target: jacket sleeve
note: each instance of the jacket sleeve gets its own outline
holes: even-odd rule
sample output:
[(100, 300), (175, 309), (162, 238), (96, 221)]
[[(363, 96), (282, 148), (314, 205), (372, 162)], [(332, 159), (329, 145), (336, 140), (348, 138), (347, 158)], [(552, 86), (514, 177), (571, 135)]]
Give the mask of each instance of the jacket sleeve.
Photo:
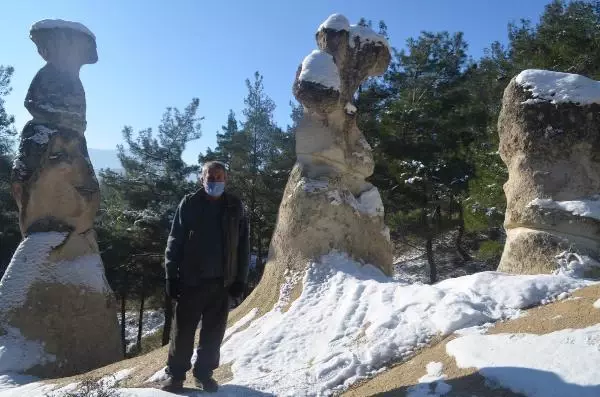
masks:
[(237, 259), (238, 257), (238, 273), (235, 281), (239, 281), (245, 284), (247, 282), (249, 270), (250, 242), (249, 224), (248, 220), (247, 213), (243, 205), (242, 206), (242, 215), (239, 227), (239, 237)]
[(165, 263), (166, 279), (177, 279), (179, 276), (179, 269), (183, 259), (184, 245), (186, 240), (187, 232), (183, 218), (182, 210), (185, 204), (186, 199), (184, 198), (180, 203), (176, 211), (174, 216), (170, 233), (168, 237), (165, 253)]

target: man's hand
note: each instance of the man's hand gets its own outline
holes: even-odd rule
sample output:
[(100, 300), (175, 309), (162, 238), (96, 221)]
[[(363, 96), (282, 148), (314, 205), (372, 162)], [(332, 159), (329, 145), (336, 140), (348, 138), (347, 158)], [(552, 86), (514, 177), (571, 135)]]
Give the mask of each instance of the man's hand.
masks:
[(232, 298), (237, 298), (241, 297), (244, 292), (246, 288), (245, 284), (239, 281), (234, 281), (229, 288), (229, 293)]
[(180, 284), (178, 279), (167, 279), (166, 282), (166, 292), (167, 296), (174, 300), (178, 299), (180, 295)]

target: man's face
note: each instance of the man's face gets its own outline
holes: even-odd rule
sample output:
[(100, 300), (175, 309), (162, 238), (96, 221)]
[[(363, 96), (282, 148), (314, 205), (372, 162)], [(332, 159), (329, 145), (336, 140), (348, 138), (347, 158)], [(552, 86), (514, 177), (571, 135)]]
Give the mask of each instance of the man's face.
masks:
[(204, 178), (206, 182), (226, 182), (226, 175), (225, 171), (218, 167), (213, 167), (208, 169), (205, 173), (205, 174)]

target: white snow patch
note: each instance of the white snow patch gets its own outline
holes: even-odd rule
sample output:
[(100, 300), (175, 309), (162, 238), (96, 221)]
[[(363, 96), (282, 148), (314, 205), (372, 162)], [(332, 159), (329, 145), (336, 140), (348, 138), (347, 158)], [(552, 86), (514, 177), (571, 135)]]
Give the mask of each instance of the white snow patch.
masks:
[(301, 178), (297, 184), (296, 189), (300, 188), (304, 190), (305, 192), (310, 193), (314, 193), (326, 190), (328, 189), (329, 185), (328, 181), (318, 180), (306, 178)]
[[(161, 310), (146, 310), (144, 312), (142, 324), (142, 338), (144, 338), (154, 334), (162, 329), (164, 324), (164, 312)], [(137, 339), (139, 323), (139, 311), (127, 311), (125, 314), (125, 339), (128, 342), (126, 348), (129, 352), (137, 343)], [(120, 324), (122, 314), (118, 313), (117, 318)]]
[(337, 189), (326, 192), (329, 199), (330, 199), (330, 203), (334, 205), (340, 205), (347, 204), (354, 208), (357, 212), (371, 216), (383, 216), (384, 212), (384, 209), (382, 201), (378, 191), (376, 187), (372, 187), (372, 188), (362, 193), (359, 197), (355, 197), (350, 191), (345, 189), (341, 190)]
[(344, 15), (335, 13), (329, 16), (318, 28), (318, 32), (327, 29), (338, 31), (344, 30), (349, 31), (350, 29), (350, 24), (348, 20)]
[(124, 369), (117, 372), (111, 375), (106, 376), (102, 378), (97, 382), (100, 387), (105, 388), (113, 388), (119, 384), (120, 382), (129, 377), (135, 368), (127, 368), (129, 369)]
[(11, 372), (20, 372), (28, 369), (38, 364), (43, 364), (56, 361), (56, 356), (46, 353), (42, 342), (36, 341), (28, 340), (21, 335), (20, 330), (14, 327), (2, 326), (5, 334), (0, 336), (0, 373)]
[(447, 379), (447, 376), (443, 374), (443, 364), (440, 362), (431, 362), (427, 364), (426, 369), (427, 373), (419, 379), (420, 384), (418, 384), (407, 389), (407, 397), (436, 397), (445, 395), (453, 388), (442, 380)]
[(596, 300), (593, 304), (593, 307), (597, 309), (600, 309), (600, 299)]
[(594, 103), (600, 103), (600, 82), (588, 78), (580, 75), (543, 70), (529, 69), (521, 72), (516, 78), (516, 82), (524, 88), (532, 93), (533, 98), (525, 101), (524, 104), (535, 103), (541, 101), (549, 101), (554, 104), (570, 102), (584, 105), (588, 105)]
[(67, 21), (59, 19), (44, 19), (46, 20), (41, 20), (35, 23), (31, 26), (30, 31), (38, 30), (43, 29), (50, 29), (57, 28), (70, 29), (75, 30), (88, 35), (95, 39), (95, 35), (88, 28), (82, 24), (77, 22)]
[(408, 184), (414, 184), (415, 182), (419, 182), (423, 181), (423, 178), (418, 176), (414, 176), (416, 177), (411, 177), (405, 180), (405, 183)]
[(377, 46), (382, 46), (389, 47), (389, 43), (383, 36), (376, 33), (370, 28), (368, 26), (354, 25), (350, 25), (350, 47), (355, 47), (357, 38), (360, 46), (366, 43), (371, 43)]
[(409, 356), (419, 347), (424, 345), (435, 335), (445, 335), (464, 327), (470, 327), (518, 315), (521, 309), (563, 292), (588, 285), (588, 281), (553, 275), (516, 276), (495, 272), (486, 272), (444, 281), (435, 285), (407, 285), (395, 282), (374, 266), (357, 263), (344, 254), (332, 253), (321, 258), (320, 262), (310, 264), (304, 277), (302, 295), (283, 313), (281, 304), (243, 330), (236, 333), (222, 346), (222, 363), (232, 362), (233, 379), (231, 383), (278, 395), (326, 395), (342, 390), (359, 379), (372, 374), (391, 360), (400, 360)]
[(72, 260), (53, 263), (48, 262), (48, 256), (52, 249), (63, 243), (68, 233), (50, 232), (42, 233), (34, 233), (26, 237), (19, 245), (0, 283), (0, 315), (16, 307), (20, 307), (25, 300), (31, 284), (37, 281), (42, 281), (54, 283), (78, 285), (99, 292), (105, 292), (108, 287), (101, 259), (98, 254), (86, 255)]
[(490, 381), (530, 397), (562, 397), (566, 396), (593, 397), (600, 395), (600, 348), (600, 324), (582, 329), (568, 329), (542, 335), (522, 334), (471, 335), (458, 338), (449, 342), (446, 346), (447, 353), (455, 357), (458, 366), (462, 368), (474, 367), (479, 368), (479, 372)]
[(13, 162), (13, 168), (19, 173), (23, 175), (25, 172), (27, 167), (23, 161), (17, 158), (15, 158)]
[(534, 207), (533, 206), (542, 208), (560, 210), (572, 213), (574, 215), (600, 220), (600, 199), (597, 197), (591, 200), (558, 201), (554, 201), (550, 199), (541, 199), (537, 198), (531, 201), (528, 205), (530, 207)]
[[(52, 249), (60, 245), (67, 238), (67, 233), (51, 232), (45, 233), (35, 233), (28, 236), (19, 244), (3, 277), (0, 281), (0, 314), (20, 305), (25, 299), (30, 284), (39, 274), (40, 267), (44, 265)], [(17, 282), (13, 281), (16, 278)]]
[(0, 392), (9, 389), (14, 388), (35, 382), (39, 380), (39, 378), (32, 376), (13, 373), (5, 373), (0, 375)]
[(384, 226), (384, 227), (381, 232), (381, 234), (385, 237), (388, 242), (392, 240), (391, 239), (390, 228), (388, 226)]
[[(490, 322), (484, 324), (471, 327), (468, 327), (460, 329), (454, 332), (454, 334), (459, 335), (483, 334), (484, 334), (495, 324)], [(519, 317), (518, 315), (512, 317), (512, 318)]]
[(365, 213), (371, 216), (384, 216), (384, 209), (382, 200), (378, 190), (376, 187), (372, 187), (372, 188), (362, 193), (357, 199), (360, 206), (360, 212)]
[(425, 383), (426, 382), (428, 383), (447, 378), (443, 373), (443, 363), (439, 362), (430, 362), (426, 365), (426, 369), (427, 373), (419, 379), (419, 382)]
[(233, 325), (226, 330), (224, 337), (225, 341), (232, 335), (240, 329), (244, 327), (250, 323), (255, 318), (259, 311), (258, 308), (253, 308), (244, 316)]
[(160, 382), (166, 380), (168, 377), (168, 373), (167, 375), (166, 370), (166, 366), (156, 372), (149, 378), (145, 381), (145, 383), (149, 383)]
[(307, 81), (319, 84), (327, 88), (331, 88), (337, 91), (340, 89), (340, 79), (339, 72), (332, 55), (320, 50), (313, 50), (309, 55), (304, 58), (299, 78), (300, 81)]
[(594, 259), (586, 255), (582, 255), (574, 252), (564, 251), (556, 256), (558, 268), (552, 273), (572, 277), (583, 278), (586, 272), (595, 268), (600, 269), (600, 263)]
[(346, 113), (352, 115), (356, 113), (357, 111), (357, 109), (355, 105), (350, 102), (347, 102), (344, 108)]

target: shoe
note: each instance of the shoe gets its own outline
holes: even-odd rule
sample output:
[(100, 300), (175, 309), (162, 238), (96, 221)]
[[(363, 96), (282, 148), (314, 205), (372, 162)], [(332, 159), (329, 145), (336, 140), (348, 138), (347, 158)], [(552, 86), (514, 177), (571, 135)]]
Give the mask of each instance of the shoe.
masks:
[(171, 376), (170, 375), (167, 379), (162, 382), (161, 383), (161, 390), (171, 392), (177, 392), (183, 390), (184, 379), (177, 379)]
[(213, 393), (218, 391), (218, 384), (214, 378), (210, 377), (209, 378), (203, 379), (195, 378), (195, 381), (196, 387), (203, 389), (206, 392)]

